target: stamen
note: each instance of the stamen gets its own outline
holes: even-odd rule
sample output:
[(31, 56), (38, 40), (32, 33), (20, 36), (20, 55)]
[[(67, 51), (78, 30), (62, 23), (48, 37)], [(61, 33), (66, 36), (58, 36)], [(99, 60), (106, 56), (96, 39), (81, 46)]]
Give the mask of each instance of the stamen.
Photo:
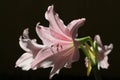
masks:
[(59, 47), (59, 44), (57, 44), (57, 47)]
[(54, 47), (54, 45), (51, 45), (51, 47)]
[(64, 46), (60, 45), (61, 49), (63, 49), (63, 47)]
[(57, 49), (57, 52), (59, 52), (59, 48), (57, 47), (56, 51)]
[(59, 44), (56, 45), (57, 49), (56, 49), (58, 53), (59, 51)]

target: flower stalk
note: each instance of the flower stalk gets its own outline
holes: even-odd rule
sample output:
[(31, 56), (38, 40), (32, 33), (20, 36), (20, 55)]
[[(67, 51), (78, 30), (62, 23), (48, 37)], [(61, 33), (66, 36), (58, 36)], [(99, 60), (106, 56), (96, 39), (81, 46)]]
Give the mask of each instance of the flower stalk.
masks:
[(102, 78), (100, 74), (100, 72), (97, 67), (98, 66), (96, 66), (92, 68), (92, 71), (94, 75), (95, 79), (96, 80), (102, 80)]

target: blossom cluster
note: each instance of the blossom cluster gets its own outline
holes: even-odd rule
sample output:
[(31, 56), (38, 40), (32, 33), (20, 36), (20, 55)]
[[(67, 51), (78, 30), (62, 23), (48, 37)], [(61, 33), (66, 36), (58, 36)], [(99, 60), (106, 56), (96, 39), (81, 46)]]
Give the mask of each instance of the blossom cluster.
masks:
[(79, 61), (79, 49), (82, 49), (86, 57), (85, 60), (86, 67), (88, 68), (87, 73), (88, 76), (94, 66), (97, 66), (98, 69), (102, 68), (107, 69), (109, 65), (108, 60), (108, 55), (111, 51), (113, 48), (113, 44), (107, 45), (103, 45), (99, 35), (96, 35), (93, 42), (90, 36), (81, 38), (77, 38), (77, 32), (79, 27), (83, 26), (86, 19), (84, 18), (78, 19), (71, 21), (66, 27), (63, 22), (59, 17), (59, 16), (54, 10), (54, 6), (52, 5), (53, 6), (49, 6), (45, 14), (45, 18), (49, 21), (49, 27), (45, 27), (41, 25), (39, 24), (41, 23), (37, 23), (36, 28), (36, 30), (37, 34), (42, 41), (43, 44), (38, 44), (36, 39), (30, 39), (29, 34), (29, 30), (28, 28), (23, 31), (23, 35), (21, 37), (20, 35), (19, 42), (20, 46), (25, 52), (16, 62), (15, 68), (16, 67), (21, 67), (23, 71), (24, 70), (31, 70), (29, 69), (35, 70), (39, 68), (45, 68), (52, 67), (52, 69), (50, 73), (50, 79), (56, 74), (58, 74), (61, 68), (65, 67), (66, 68), (71, 68), (71, 64), (74, 62)]

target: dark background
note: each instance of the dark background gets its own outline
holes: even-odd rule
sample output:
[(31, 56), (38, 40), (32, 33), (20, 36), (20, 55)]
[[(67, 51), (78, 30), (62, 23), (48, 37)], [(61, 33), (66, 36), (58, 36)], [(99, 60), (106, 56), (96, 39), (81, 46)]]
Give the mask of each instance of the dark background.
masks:
[[(55, 11), (57, 12), (66, 25), (71, 21), (74, 19), (82, 18), (82, 17), (86, 18), (86, 22), (84, 26), (79, 29), (79, 37), (88, 36), (88, 35), (92, 37), (93, 38), (96, 34), (100, 34), (101, 38), (102, 38), (103, 44), (108, 44), (113, 43), (114, 47), (113, 51), (109, 54), (109, 62), (110, 64), (109, 69), (105, 70), (101, 69), (101, 76), (106, 80), (119, 80), (120, 78), (120, 35), (120, 28), (119, 30), (120, 24), (120, 11), (119, 3), (115, 0), (14, 0), (16, 1), (10, 0), (1, 0), (0, 3), (0, 76), (1, 80), (9, 79), (16, 80), (43, 80), (48, 79), (51, 68), (45, 69), (39, 69), (35, 71), (29, 70), (31, 71), (22, 71), (21, 68), (14, 68), (16, 60), (25, 52), (20, 48), (18, 41), (19, 43), (19, 36), (22, 35), (23, 30), (28, 27), (30, 32), (30, 37), (32, 38), (36, 38), (38, 41), (38, 43), (41, 43), (41, 41), (36, 34), (35, 29), (36, 23), (40, 21), (42, 25), (47, 26), (48, 26), (48, 22), (45, 20), (44, 15), (47, 8), (49, 5), (54, 4)], [(67, 69), (63, 68), (60, 72), (59, 75), (55, 75), (52, 79), (61, 80), (69, 79), (76, 80), (81, 80), (94, 79), (93, 75), (91, 73), (90, 77), (86, 77), (86, 69), (84, 63), (84, 56), (81, 51), (80, 56), (80, 61), (75, 63), (73, 63), (73, 65), (71, 69)]]

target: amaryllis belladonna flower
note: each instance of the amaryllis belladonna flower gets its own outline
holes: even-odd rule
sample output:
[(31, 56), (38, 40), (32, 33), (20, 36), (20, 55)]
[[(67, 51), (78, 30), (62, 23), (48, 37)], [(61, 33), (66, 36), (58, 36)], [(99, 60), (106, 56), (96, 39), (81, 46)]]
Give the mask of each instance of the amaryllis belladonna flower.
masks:
[(98, 54), (97, 55), (98, 59), (97, 57), (98, 61), (98, 69), (100, 69), (100, 67), (104, 69), (107, 69), (109, 65), (108, 60), (108, 54), (112, 51), (113, 47), (113, 44), (107, 45), (103, 45), (99, 35), (96, 35), (94, 39), (97, 43), (98, 45)]
[[(72, 63), (79, 60), (78, 41), (75, 40), (75, 38), (77, 34), (78, 28), (82, 26), (84, 24), (85, 20), (85, 18), (74, 20), (69, 24), (66, 27), (64, 24), (60, 18), (59, 18), (58, 14), (54, 12), (53, 7), (54, 9), (53, 5), (51, 6), (49, 6), (48, 9), (45, 14), (45, 18), (49, 21), (49, 27), (45, 27), (41, 25), (37, 24), (36, 29), (36, 31), (41, 40), (42, 40), (43, 44), (44, 45), (38, 45), (34, 40), (30, 40), (25, 34), (22, 35), (26, 38), (20, 38), (20, 42), (24, 43), (25, 44), (20, 44), (22, 48), (26, 51), (18, 60), (16, 64), (16, 66), (22, 67), (23, 69), (29, 70), (30, 68), (34, 69), (39, 68), (43, 67), (42, 68), (52, 67), (52, 69), (50, 73), (50, 78), (52, 78), (54, 74), (58, 73), (60, 69), (64, 67), (69, 68), (70, 68)], [(25, 63), (27, 64), (24, 64)], [(26, 68), (27, 66), (27, 69)]]

